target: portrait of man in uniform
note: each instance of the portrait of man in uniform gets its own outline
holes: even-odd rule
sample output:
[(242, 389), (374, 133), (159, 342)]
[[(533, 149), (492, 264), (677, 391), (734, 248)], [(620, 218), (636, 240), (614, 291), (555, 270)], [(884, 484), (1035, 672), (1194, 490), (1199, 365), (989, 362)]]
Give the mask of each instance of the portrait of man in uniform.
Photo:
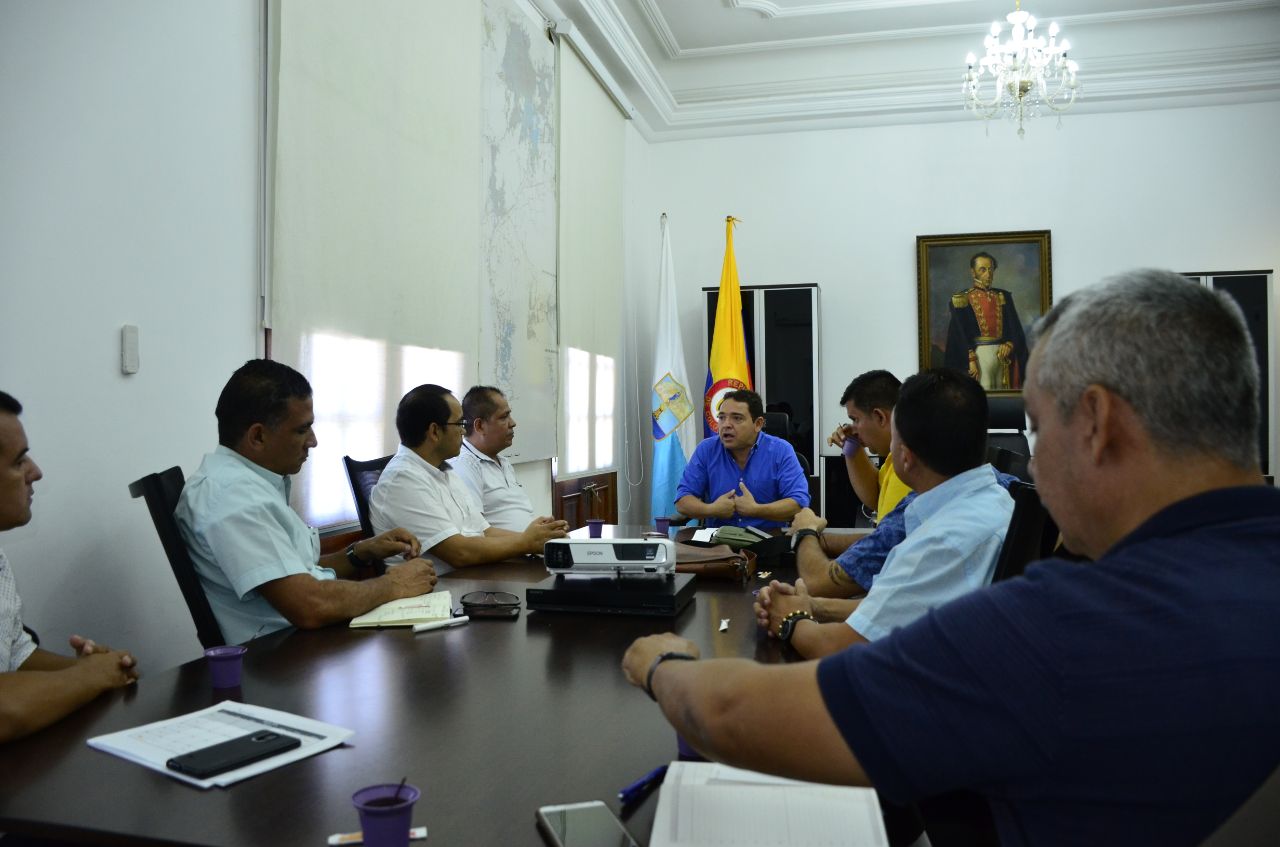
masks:
[(968, 373), (989, 392), (1022, 390), (1029, 352), (1025, 335), (1031, 323), (1051, 307), (1050, 245), (1048, 231), (942, 236), (922, 236), (917, 239), (920, 312), (921, 368), (942, 366)]

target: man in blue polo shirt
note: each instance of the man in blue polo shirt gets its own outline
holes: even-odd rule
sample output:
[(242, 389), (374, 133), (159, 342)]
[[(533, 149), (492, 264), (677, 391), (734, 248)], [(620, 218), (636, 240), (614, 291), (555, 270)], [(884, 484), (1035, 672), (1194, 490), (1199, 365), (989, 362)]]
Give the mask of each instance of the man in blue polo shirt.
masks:
[(763, 402), (758, 394), (747, 389), (725, 393), (718, 411), (718, 434), (698, 444), (677, 489), (676, 509), (683, 515), (706, 520), (707, 526), (738, 525), (769, 529), (781, 527), (810, 502), (807, 480), (790, 443), (763, 432), (764, 418)]
[(1046, 316), (1028, 366), (1024, 400), (1036, 439), (1031, 473), (1069, 548), (1095, 559), (1091, 565), (1049, 560), (1032, 566), (1023, 577), (975, 591), (880, 639), (817, 661), (769, 667), (746, 660), (670, 661), (697, 656), (699, 646), (670, 634), (639, 639), (622, 660), (627, 679), (651, 692), (682, 736), (711, 759), (797, 778), (844, 784), (873, 784), (889, 801), (909, 802), (964, 788), (986, 797), (1003, 844), (1069, 845), (1092, 844), (1198, 845), (1241, 805), (1280, 763), (1280, 513), (1280, 492), (1263, 484), (1258, 455), (1258, 370), (1243, 316), (1233, 302), (1170, 271), (1135, 271), (1067, 297)]

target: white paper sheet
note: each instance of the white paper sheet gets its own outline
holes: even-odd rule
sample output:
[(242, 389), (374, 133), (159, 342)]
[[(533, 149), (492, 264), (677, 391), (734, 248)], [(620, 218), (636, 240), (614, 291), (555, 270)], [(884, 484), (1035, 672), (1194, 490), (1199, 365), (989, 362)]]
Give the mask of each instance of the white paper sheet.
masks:
[(650, 840), (651, 847), (843, 847), (888, 847), (877, 797), (872, 790), (794, 781), (712, 763), (672, 762), (663, 783)]
[[(92, 747), (128, 760), (201, 788), (223, 787), (335, 747), (352, 737), (354, 731), (281, 711), (237, 702), (227, 701), (193, 713), (89, 739), (87, 743)], [(224, 772), (208, 779), (197, 779), (168, 769), (165, 763), (171, 758), (264, 729), (269, 729), (298, 738), (302, 742), (300, 747), (235, 770)]]

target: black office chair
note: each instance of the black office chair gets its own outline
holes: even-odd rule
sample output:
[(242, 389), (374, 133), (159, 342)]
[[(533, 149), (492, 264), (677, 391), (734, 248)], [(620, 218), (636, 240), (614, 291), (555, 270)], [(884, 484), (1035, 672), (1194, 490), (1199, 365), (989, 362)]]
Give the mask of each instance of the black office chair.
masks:
[(785, 412), (767, 411), (764, 415), (765, 421), (763, 431), (768, 434), (788, 442), (792, 447), (806, 477), (812, 476), (812, 467), (806, 456), (796, 450), (791, 430), (790, 415)]
[(1006, 474), (1010, 474), (1024, 478), (1015, 472), (1016, 467), (1025, 467), (1027, 461), (1026, 457), (1016, 453), (1011, 450), (989, 444), (987, 448), (987, 461), (997, 470)]
[(1057, 542), (1058, 530), (1055, 522), (1041, 502), (1034, 485), (1020, 481), (1010, 484), (1009, 493), (1014, 501), (1014, 509), (1006, 535), (998, 557), (993, 578), (995, 582), (1020, 576), (1030, 563), (1050, 556)]
[(374, 533), (369, 513), (369, 498), (373, 488), (392, 456), (388, 455), (374, 460), (358, 461), (348, 456), (342, 457), (347, 474), (362, 531), (366, 538), (374, 537)]
[(1010, 451), (1017, 455), (1011, 464), (1011, 469), (997, 468), (1004, 472), (1012, 474), (1024, 480), (1029, 479), (1028, 464), (1031, 453), (1028, 440), (1025, 434), (1026, 425), (1025, 408), (1021, 395), (988, 395), (988, 432), (987, 439), (988, 447), (994, 447)]
[(199, 641), (206, 648), (226, 645), (225, 640), (207, 598), (179, 530), (174, 515), (184, 484), (184, 478), (180, 467), (175, 466), (159, 473), (150, 474), (130, 484), (129, 491), (133, 498), (144, 498), (174, 575), (191, 614)]

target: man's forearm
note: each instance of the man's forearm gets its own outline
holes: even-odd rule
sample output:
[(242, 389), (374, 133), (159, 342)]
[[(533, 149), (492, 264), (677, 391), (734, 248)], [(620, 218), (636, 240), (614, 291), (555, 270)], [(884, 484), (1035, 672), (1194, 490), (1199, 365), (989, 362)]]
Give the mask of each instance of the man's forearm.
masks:
[(692, 518), (700, 518), (712, 517), (711, 509), (707, 503), (692, 495), (683, 495), (675, 504), (678, 511), (682, 514)]
[(301, 629), (313, 629), (344, 621), (367, 612), (398, 597), (390, 577), (384, 576), (359, 582), (347, 580), (318, 580), (308, 574), (296, 574), (258, 586), (258, 590), (271, 605), (293, 625)]
[(745, 514), (745, 516), (776, 521), (789, 521), (801, 508), (800, 504), (790, 496), (767, 503), (758, 503)]
[[(744, 659), (721, 659), (686, 662), (670, 661), (660, 664), (653, 676), (653, 690), (666, 717), (685, 739), (709, 758), (735, 766), (794, 778), (836, 784), (867, 785), (867, 778), (833, 725), (818, 691), (815, 663), (767, 666)], [(761, 731), (761, 727), (775, 723), (789, 727), (786, 733)]]
[(98, 675), (89, 664), (81, 665), (72, 658), (69, 665), (58, 670), (21, 670), (0, 675), (0, 742), (21, 738), (54, 723), (94, 699), (106, 689)]
[(845, 456), (846, 468), (850, 482), (857, 497), (866, 507), (873, 509), (878, 505), (879, 485), (878, 473), (864, 450), (859, 449), (851, 456)]
[(26, 671), (54, 671), (61, 670), (74, 666), (77, 658), (60, 655), (43, 649), (38, 648), (22, 663), (21, 670)]
[(845, 622), (857, 607), (862, 598), (851, 599), (847, 598), (821, 597), (814, 597), (812, 601), (812, 609), (816, 620), (823, 623), (830, 622)]
[(836, 653), (860, 641), (866, 641), (844, 622), (821, 623), (802, 620), (796, 623), (790, 644), (805, 659), (817, 659)]
[(530, 541), (521, 533), (490, 527), (483, 536), (452, 536), (431, 549), (432, 553), (455, 567), (461, 568), (491, 563), (522, 556), (528, 553), (541, 552), (530, 548)]

